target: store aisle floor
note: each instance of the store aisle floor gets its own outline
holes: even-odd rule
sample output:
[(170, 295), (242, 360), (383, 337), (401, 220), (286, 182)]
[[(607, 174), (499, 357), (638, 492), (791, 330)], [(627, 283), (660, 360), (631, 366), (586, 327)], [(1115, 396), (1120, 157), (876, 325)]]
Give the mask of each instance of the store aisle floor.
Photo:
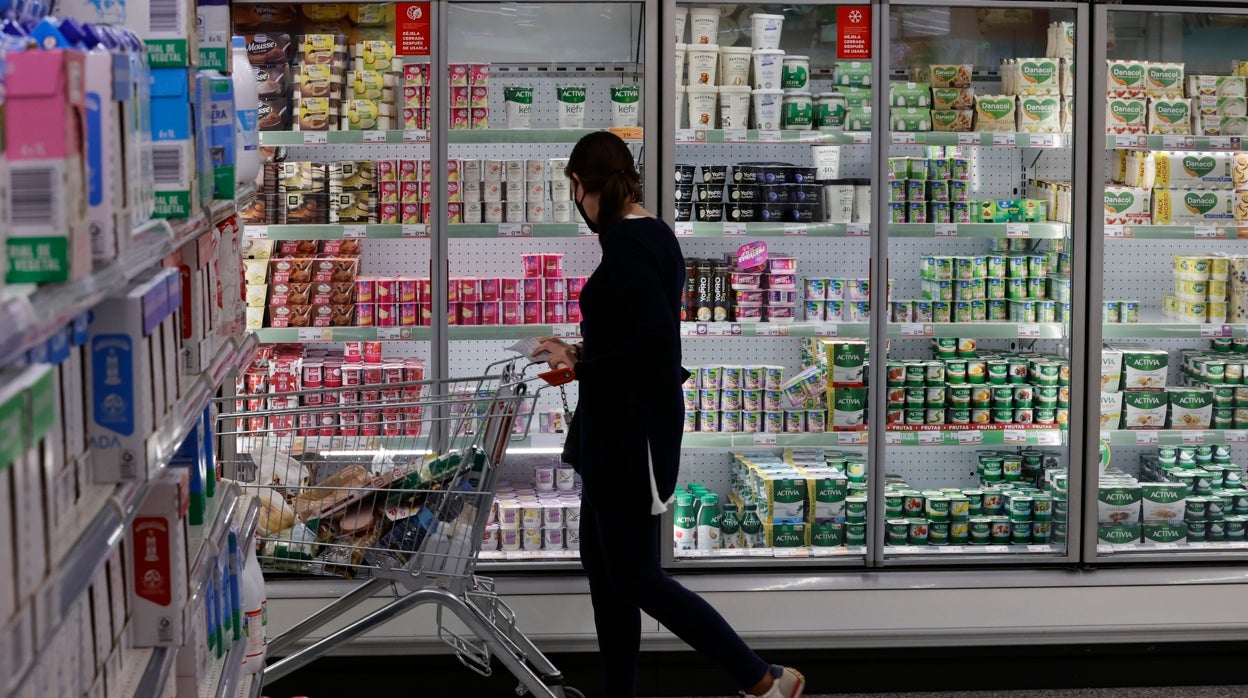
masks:
[(806, 694), (805, 698), (1240, 698), (1248, 694), (1248, 686), (1214, 686), (1208, 687), (1111, 688), (1089, 689), (955, 692), (909, 693)]

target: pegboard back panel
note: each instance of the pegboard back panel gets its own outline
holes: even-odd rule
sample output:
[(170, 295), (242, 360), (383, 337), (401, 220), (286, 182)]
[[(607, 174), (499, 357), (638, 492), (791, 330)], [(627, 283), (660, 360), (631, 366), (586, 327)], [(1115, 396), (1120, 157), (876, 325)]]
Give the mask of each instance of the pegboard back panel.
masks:
[(595, 235), (564, 239), (510, 238), (453, 239), (448, 241), (450, 272), (451, 276), (480, 276), (523, 277), (522, 255), (538, 253), (562, 254), (564, 277), (589, 276), (597, 266), (601, 258), (601, 248)]
[(278, 150), (285, 153), (285, 161), (339, 162), (337, 161), (403, 159), (427, 159), (431, 157), (430, 143), (417, 143), (335, 144), (310, 146), (306, 145), (281, 146)]
[(1218, 252), (1229, 254), (1248, 254), (1248, 240), (1222, 240), (1216, 241), (1115, 239), (1104, 241), (1104, 299), (1134, 299), (1140, 302), (1142, 322), (1146, 313), (1153, 313), (1153, 321), (1158, 321), (1163, 293), (1173, 293), (1173, 256), (1185, 254), (1207, 254)]

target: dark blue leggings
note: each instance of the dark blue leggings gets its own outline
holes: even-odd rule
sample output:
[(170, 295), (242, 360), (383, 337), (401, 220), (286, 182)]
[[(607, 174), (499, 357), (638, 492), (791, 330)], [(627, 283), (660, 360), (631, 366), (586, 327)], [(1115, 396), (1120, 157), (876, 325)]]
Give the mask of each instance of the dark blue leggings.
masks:
[(724, 668), (742, 690), (749, 690), (762, 679), (770, 666), (750, 649), (714, 608), (696, 594), (686, 589), (666, 574), (660, 565), (659, 530), (662, 518), (637, 509), (635, 503), (599, 513), (587, 499), (583, 499), (581, 513), (581, 560), (589, 581), (603, 672), (603, 695), (607, 698), (634, 698), (639, 655), (642, 610), (704, 656)]

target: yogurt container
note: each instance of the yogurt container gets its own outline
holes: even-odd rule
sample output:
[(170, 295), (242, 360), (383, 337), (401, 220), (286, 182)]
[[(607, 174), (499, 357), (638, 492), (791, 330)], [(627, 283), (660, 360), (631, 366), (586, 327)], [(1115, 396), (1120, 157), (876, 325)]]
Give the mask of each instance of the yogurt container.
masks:
[(558, 127), (562, 129), (580, 129), (584, 127), (586, 99), (586, 87), (582, 85), (561, 85), (556, 87), (556, 93), (558, 117)]
[(688, 22), (689, 12), (689, 7), (677, 6), (675, 9), (674, 23), (675, 21), (675, 42), (679, 44), (684, 41), (685, 29)]
[(723, 85), (719, 89), (720, 127), (724, 129), (744, 129), (748, 127), (748, 120), (751, 98), (751, 89), (744, 84), (740, 86)]
[(775, 50), (779, 48), (784, 20), (783, 15), (754, 13), (750, 15), (752, 32), (751, 34), (752, 48), (757, 49)]
[(675, 127), (678, 129), (686, 127), (688, 123), (685, 119), (686, 87), (678, 85), (674, 87), (675, 97)]
[(531, 120), (533, 97), (533, 87), (514, 86), (504, 88), (507, 129), (526, 129), (531, 128)]
[(834, 92), (829, 93), (821, 93), (815, 97), (815, 112), (814, 117), (815, 125), (822, 131), (843, 131), (845, 126), (845, 117), (847, 113), (847, 103), (844, 95)]
[(775, 89), (755, 89), (753, 93), (753, 123), (755, 128), (762, 130), (780, 130), (782, 123), (782, 113), (784, 94), (783, 90)]
[(807, 91), (809, 84), (809, 57), (802, 55), (785, 55), (782, 61), (782, 88), (786, 90), (801, 91)]
[(753, 66), (754, 72), (753, 87), (757, 90), (782, 90), (782, 84), (784, 51), (769, 49), (753, 50)]
[(718, 7), (695, 7), (689, 9), (689, 18), (688, 22), (691, 32), (690, 43), (704, 45), (718, 45), (718, 35), (721, 12)]
[(712, 86), (691, 84), (686, 90), (689, 106), (689, 124), (691, 128), (714, 128), (716, 123), (719, 88)]
[(719, 86), (749, 86), (749, 77), (754, 50), (749, 47), (726, 47), (719, 48)]
[(789, 92), (785, 91), (783, 99), (783, 114), (782, 118), (784, 129), (789, 130), (811, 130), (813, 123), (813, 101), (810, 92)]
[(633, 84), (611, 86), (610, 91), (612, 106), (612, 126), (617, 127), (636, 127), (639, 122), (640, 94), (638, 86)]
[(675, 44), (674, 65), (675, 72), (674, 77), (674, 84), (678, 86), (682, 86), (685, 75), (685, 68), (688, 44), (680, 43)]
[(687, 50), (687, 62), (686, 81), (689, 86), (700, 85), (715, 85), (718, 76), (717, 71), (719, 55), (719, 48), (715, 46), (708, 46), (690, 45)]

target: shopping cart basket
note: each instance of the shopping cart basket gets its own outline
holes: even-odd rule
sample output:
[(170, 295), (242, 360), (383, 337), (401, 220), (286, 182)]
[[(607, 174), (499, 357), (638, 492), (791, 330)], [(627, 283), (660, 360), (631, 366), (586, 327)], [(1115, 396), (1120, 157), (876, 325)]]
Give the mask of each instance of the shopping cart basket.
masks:
[[(231, 474), (260, 499), (262, 511), (258, 540), (265, 569), (340, 576), (362, 580), (358, 587), (269, 642), (269, 654), (280, 656), (309, 634), (383, 591), (394, 597), (385, 606), (309, 645), (288, 654), (264, 668), (265, 683), (272, 682), (410, 610), (430, 603), (436, 606), (437, 633), (466, 667), (488, 677), (494, 656), (521, 682), (516, 692), (557, 698), (582, 694), (564, 685), (562, 675), (517, 627), (514, 612), (497, 596), (493, 580), (473, 574), (478, 552), (489, 520), (498, 476), (509, 439), (525, 437), (544, 379), (528, 373), (536, 365), (520, 357), (491, 365), (482, 376), (444, 380), (404, 380), (420, 374), (404, 373), (401, 365), (362, 367), (362, 377), (348, 376), (339, 387), (247, 395), (220, 401), (219, 430), (222, 458)], [(453, 628), (445, 612), (467, 630)]]

